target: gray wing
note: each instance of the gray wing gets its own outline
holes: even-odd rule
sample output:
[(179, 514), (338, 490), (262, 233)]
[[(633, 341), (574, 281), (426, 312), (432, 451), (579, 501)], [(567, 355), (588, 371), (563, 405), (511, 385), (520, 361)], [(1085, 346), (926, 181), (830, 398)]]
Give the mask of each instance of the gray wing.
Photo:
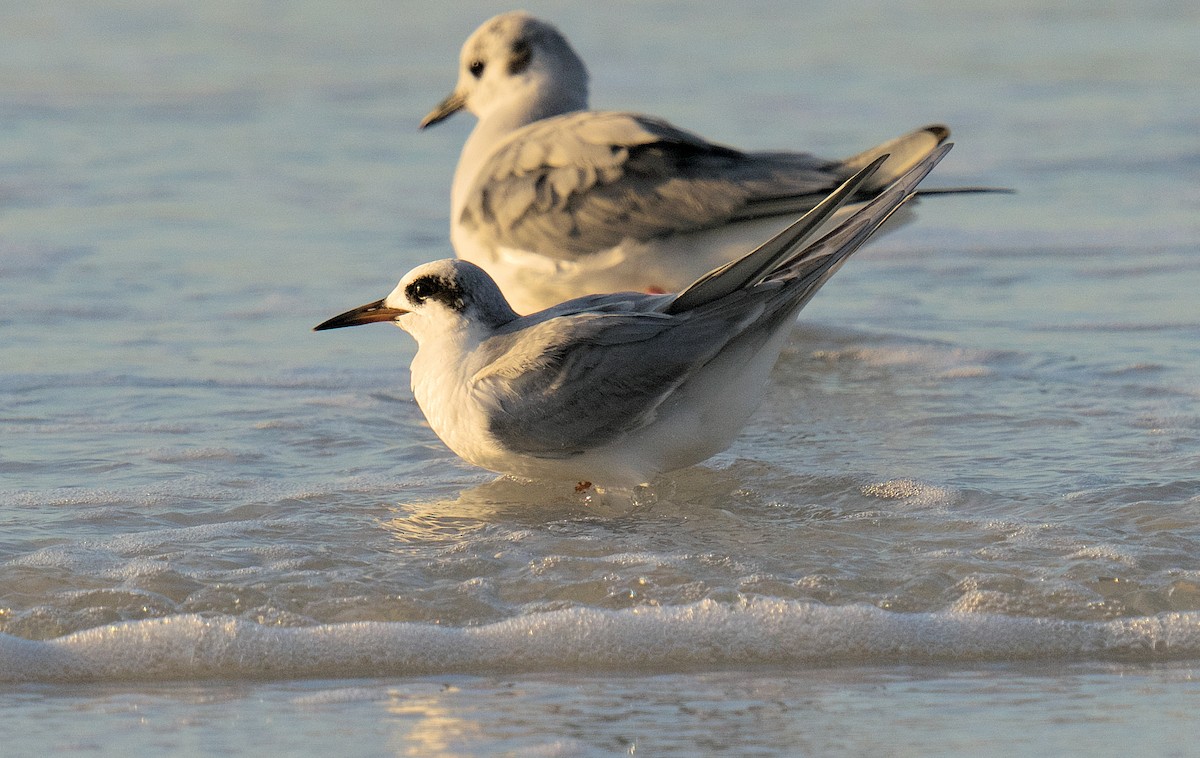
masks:
[(793, 224), (749, 253), (709, 272), (690, 285), (663, 308), (663, 313), (683, 313), (705, 303), (716, 300), (759, 282), (783, 260), (794, 257), (795, 252), (827, 220), (852, 197), (855, 191), (871, 177), (889, 157), (885, 155), (879, 157), (851, 177)]
[(768, 285), (781, 285), (780, 296), (769, 308), (788, 314), (797, 313), (849, 257), (879, 229), (893, 213), (916, 194), (918, 185), (951, 149), (952, 142), (938, 147), (916, 163), (874, 198), (856, 210), (818, 240), (808, 243), (815, 229), (847, 201), (854, 188), (868, 180), (884, 161), (882, 157), (858, 172), (815, 208), (790, 227), (745, 256), (708, 273), (662, 307), (664, 314), (683, 314), (723, 305), (746, 291), (766, 291)]
[(756, 314), (755, 309), (729, 309), (703, 321), (651, 312), (583, 313), (567, 314), (490, 338), (480, 349), (487, 363), (473, 376), (474, 394), (489, 415), (489, 430), (503, 445), (518, 452), (543, 457), (568, 457), (606, 443), (651, 422), (659, 405), (696, 369), (708, 361)]
[(792, 153), (747, 153), (715, 144), (656, 119), (628, 113), (587, 111), (545, 119), (523, 128), (497, 150), (481, 170), (460, 218), (461, 224), (505, 245), (556, 258), (573, 258), (608, 249), (628, 238), (642, 240), (781, 213), (801, 213), (814, 205), (851, 173), (838, 162)]
[[(859, 248), (899, 206), (911, 197), (919, 183), (951, 147), (946, 144), (925, 157), (877, 197), (816, 242), (804, 246), (805, 234), (792, 232), (791, 238), (775, 247), (770, 242), (745, 258), (747, 265), (730, 264), (705, 277), (682, 295), (655, 297), (630, 293), (584, 298), (510, 323), (478, 348), (483, 364), (473, 377), (475, 396), (488, 413), (489, 431), (511, 450), (543, 457), (567, 457), (614, 440), (651, 422), (658, 407), (675, 389), (734, 340), (764, 339), (784, 320), (792, 318), (853, 252)], [(831, 214), (877, 166), (872, 164), (847, 183), (815, 215)], [(725, 287), (724, 277), (738, 284)]]

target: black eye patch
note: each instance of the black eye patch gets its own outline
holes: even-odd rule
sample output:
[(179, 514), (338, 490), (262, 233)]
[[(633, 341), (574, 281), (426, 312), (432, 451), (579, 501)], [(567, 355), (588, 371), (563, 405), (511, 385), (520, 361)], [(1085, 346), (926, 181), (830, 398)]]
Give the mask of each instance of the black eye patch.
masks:
[(446, 307), (454, 311), (461, 311), (464, 306), (464, 300), (456, 282), (433, 275), (428, 275), (418, 278), (405, 287), (405, 295), (409, 302), (416, 306), (422, 305), (429, 300), (440, 302)]

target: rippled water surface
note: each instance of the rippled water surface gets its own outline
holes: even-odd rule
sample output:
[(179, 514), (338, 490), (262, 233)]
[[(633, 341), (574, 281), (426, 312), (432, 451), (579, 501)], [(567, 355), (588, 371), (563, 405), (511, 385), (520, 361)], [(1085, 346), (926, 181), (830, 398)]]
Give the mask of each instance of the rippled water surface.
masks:
[(591, 66), (594, 105), (655, 112), (711, 138), (744, 146), (848, 154), (927, 122), (949, 122), (958, 146), (927, 183), (1013, 186), (1015, 195), (927, 198), (913, 223), (861, 251), (802, 315), (763, 408), (730, 451), (623, 498), (499, 480), (454, 458), (425, 425), (408, 389), (409, 338), (385, 327), (313, 335), (313, 323), (384, 294), (411, 265), (446, 255), (449, 182), (469, 117), (418, 133), (415, 123), (451, 88), (460, 41), (501, 5), (106, 1), (24, 5), (0, 11), (0, 691), (13, 755), (121, 753), (508, 754), (964, 754), (999, 744), (1018, 754), (1192, 752), (1200, 617), (1200, 67), (1194, 3), (1034, 3), (836, 3), (527, 5), (559, 24)]

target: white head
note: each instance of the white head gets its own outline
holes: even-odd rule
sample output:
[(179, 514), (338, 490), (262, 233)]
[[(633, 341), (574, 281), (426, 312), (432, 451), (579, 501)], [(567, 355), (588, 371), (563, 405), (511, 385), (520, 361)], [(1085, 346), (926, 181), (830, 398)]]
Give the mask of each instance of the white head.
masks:
[(522, 11), (514, 11), (497, 16), (484, 23), (468, 39), (461, 50), (459, 78), (454, 91), (423, 119), (422, 128), (432, 125), (465, 108), (482, 120), (497, 110), (512, 110), (520, 113), (525, 123), (587, 107), (588, 77), (585, 66), (563, 35), (553, 26)]
[(508, 304), (497, 285), (485, 271), (472, 263), (459, 259), (445, 259), (421, 265), (408, 272), (387, 297), (340, 314), (315, 327), (316, 331), (387, 321), (392, 322), (410, 333), (420, 343), (424, 338), (438, 334), (469, 332), (474, 329), (491, 330), (518, 317)]

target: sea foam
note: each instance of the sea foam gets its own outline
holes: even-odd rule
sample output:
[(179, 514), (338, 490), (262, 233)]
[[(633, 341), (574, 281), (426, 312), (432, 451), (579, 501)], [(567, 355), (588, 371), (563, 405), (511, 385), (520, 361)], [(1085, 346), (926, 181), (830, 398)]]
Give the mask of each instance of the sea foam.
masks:
[(1072, 621), (959, 612), (893, 613), (868, 605), (833, 606), (785, 600), (750, 600), (737, 603), (701, 602), (689, 605), (618, 610), (576, 609), (530, 614), (475, 627), (444, 627), (427, 623), (364, 622), (301, 627), (270, 627), (234, 618), (182, 615), (103, 626), (40, 642), (0, 634), (0, 681), (25, 682), (224, 678), (320, 678), (528, 672), (571, 669), (595, 673), (637, 671), (665, 672), (741, 666), (959, 662), (1027, 659), (1152, 661), (1200, 656), (1200, 612), (1178, 612), (1097, 622)]

